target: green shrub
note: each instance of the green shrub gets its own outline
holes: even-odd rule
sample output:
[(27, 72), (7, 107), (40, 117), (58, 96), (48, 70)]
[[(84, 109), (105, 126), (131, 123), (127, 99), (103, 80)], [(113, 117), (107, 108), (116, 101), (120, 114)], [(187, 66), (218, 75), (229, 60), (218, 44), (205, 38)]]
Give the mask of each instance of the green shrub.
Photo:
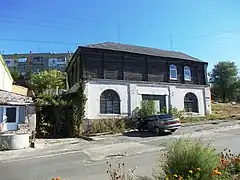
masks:
[(94, 120), (89, 127), (88, 132), (88, 133), (92, 134), (93, 133), (103, 133), (107, 132), (112, 133), (123, 133), (125, 130), (125, 123), (124, 119), (102, 119), (98, 120)]
[(138, 111), (138, 116), (140, 117), (144, 117), (154, 115), (156, 114), (156, 110), (155, 103), (154, 101), (142, 101), (141, 103), (141, 107)]
[(169, 114), (171, 114), (175, 117), (181, 119), (183, 119), (183, 115), (184, 111), (180, 111), (176, 108), (174, 108), (170, 106), (169, 109)]
[(169, 147), (165, 157), (165, 161), (162, 166), (163, 173), (159, 172), (161, 170), (156, 168), (154, 172), (154, 175), (155, 179), (161, 179), (164, 177), (162, 176), (167, 176), (175, 174), (184, 178), (182, 179), (185, 179), (189, 174), (189, 170), (194, 170), (198, 168), (202, 169), (199, 173), (199, 178), (196, 179), (199, 179), (204, 180), (209, 178), (211, 171), (219, 165), (219, 161), (220, 157), (216, 150), (208, 145), (204, 145), (202, 141), (200, 140), (196, 140), (188, 138), (179, 138), (181, 139), (177, 140)]
[(164, 107), (160, 110), (160, 114), (164, 114), (167, 113), (167, 109), (168, 108)]

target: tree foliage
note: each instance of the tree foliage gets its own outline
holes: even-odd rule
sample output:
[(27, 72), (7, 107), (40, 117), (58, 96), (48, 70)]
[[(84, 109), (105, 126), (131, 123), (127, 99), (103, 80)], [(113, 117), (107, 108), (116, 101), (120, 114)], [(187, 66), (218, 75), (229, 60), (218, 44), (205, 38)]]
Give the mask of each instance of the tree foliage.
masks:
[(141, 107), (138, 111), (138, 116), (143, 117), (150, 116), (156, 114), (156, 109), (155, 102), (153, 101), (142, 101), (141, 103)]
[(226, 61), (222, 61), (217, 64), (216, 64), (212, 70), (209, 74), (210, 78), (210, 82), (212, 85), (212, 91), (215, 95), (217, 98), (221, 98), (223, 102), (227, 102), (225, 101), (228, 100), (233, 96), (239, 85), (238, 76), (238, 71), (237, 66), (234, 62)]
[(66, 87), (66, 73), (56, 70), (50, 70), (46, 71), (47, 70), (43, 71), (39, 71), (41, 72), (37, 74), (30, 74), (30, 76), (28, 82), (32, 88), (36, 93), (39, 93), (46, 89), (54, 89), (58, 87), (58, 88), (62, 89)]
[(9, 71), (12, 77), (14, 82), (17, 82), (20, 78), (20, 74), (16, 71), (9, 69)]

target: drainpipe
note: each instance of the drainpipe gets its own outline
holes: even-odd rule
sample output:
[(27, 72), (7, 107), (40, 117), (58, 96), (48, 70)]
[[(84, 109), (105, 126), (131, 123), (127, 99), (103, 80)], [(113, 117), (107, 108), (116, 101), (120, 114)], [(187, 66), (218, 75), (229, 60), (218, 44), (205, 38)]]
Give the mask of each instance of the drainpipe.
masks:
[(171, 102), (171, 86), (168, 86), (168, 96), (165, 97), (168, 97), (168, 107), (167, 108), (169, 114), (169, 110), (172, 105)]
[(204, 110), (204, 114), (206, 117), (207, 113), (207, 109), (206, 98), (205, 88), (203, 88), (203, 98)]

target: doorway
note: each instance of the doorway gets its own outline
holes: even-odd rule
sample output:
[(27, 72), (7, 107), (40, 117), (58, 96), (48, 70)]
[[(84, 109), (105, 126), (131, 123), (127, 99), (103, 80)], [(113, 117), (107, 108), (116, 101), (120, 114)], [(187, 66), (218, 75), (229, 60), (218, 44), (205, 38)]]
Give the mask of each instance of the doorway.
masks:
[(145, 101), (154, 101), (155, 103), (157, 113), (164, 112), (162, 111), (166, 110), (166, 95), (149, 95), (143, 94), (142, 96), (142, 100)]
[(18, 126), (19, 114), (19, 107), (7, 106), (8, 107), (3, 107), (3, 121), (5, 122), (4, 125), (4, 130), (7, 131), (13, 131), (17, 130)]

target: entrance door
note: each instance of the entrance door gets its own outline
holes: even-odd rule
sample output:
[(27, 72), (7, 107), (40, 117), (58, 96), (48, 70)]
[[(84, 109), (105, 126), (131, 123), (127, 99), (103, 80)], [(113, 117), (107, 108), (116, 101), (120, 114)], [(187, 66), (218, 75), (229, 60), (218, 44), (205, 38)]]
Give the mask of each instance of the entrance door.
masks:
[(155, 105), (157, 113), (162, 112), (166, 107), (166, 96), (164, 95), (151, 95), (143, 94), (142, 96), (142, 100), (145, 101), (151, 101), (151, 100), (155, 102)]
[(5, 123), (4, 124), (4, 130), (7, 131), (12, 131), (17, 130), (18, 124), (19, 108), (17, 107), (4, 107), (3, 112), (3, 117), (6, 117), (7, 119)]

